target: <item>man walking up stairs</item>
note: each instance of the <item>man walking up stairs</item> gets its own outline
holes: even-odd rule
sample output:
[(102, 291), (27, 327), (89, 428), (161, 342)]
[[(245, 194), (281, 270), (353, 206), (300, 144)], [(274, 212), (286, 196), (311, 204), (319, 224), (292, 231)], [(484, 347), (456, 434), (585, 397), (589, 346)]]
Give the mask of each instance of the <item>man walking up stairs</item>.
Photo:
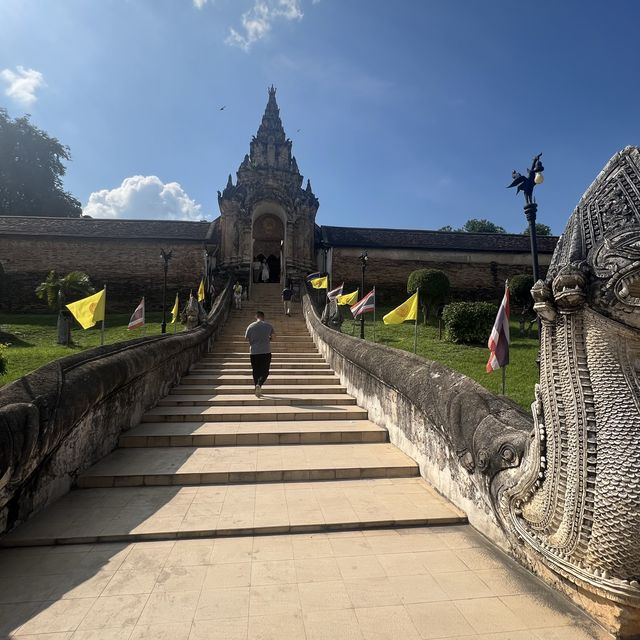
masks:
[(262, 395), (262, 387), (268, 378), (271, 361), (271, 341), (274, 336), (273, 326), (265, 321), (265, 315), (263, 311), (256, 311), (256, 320), (247, 327), (245, 334), (245, 339), (249, 342), (250, 348), (250, 358), (252, 369), (256, 397), (260, 398)]

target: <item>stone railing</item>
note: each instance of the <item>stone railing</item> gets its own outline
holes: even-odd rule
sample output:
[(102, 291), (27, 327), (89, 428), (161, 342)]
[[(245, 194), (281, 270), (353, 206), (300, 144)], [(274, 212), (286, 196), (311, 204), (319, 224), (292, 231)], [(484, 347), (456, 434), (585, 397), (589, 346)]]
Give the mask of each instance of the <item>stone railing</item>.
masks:
[(318, 348), (362, 407), (366, 408), (372, 421), (388, 429), (391, 442), (419, 463), (421, 473), (435, 488), (466, 513), (470, 522), (503, 548), (508, 548), (509, 544), (497, 513), (497, 502), (502, 478), (516, 470), (522, 460), (527, 442), (533, 429), (532, 418), (509, 400), (493, 395), (471, 379), (439, 363), (399, 350), (359, 339), (336, 331), (322, 324), (309, 294), (303, 293), (303, 307), (307, 325)]
[(5, 532), (69, 490), (78, 474), (115, 448), (120, 433), (140, 423), (141, 416), (169, 391), (189, 369), (207, 351), (225, 322), (230, 309), (231, 281), (216, 300), (204, 324), (190, 331), (137, 339), (97, 348), (56, 360), (0, 389), (0, 533)]

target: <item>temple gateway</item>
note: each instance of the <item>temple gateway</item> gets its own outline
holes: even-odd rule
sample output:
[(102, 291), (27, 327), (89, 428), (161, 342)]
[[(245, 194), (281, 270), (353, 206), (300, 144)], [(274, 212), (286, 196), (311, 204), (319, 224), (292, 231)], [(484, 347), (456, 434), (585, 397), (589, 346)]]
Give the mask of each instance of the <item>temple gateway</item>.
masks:
[[(418, 268), (439, 268), (449, 276), (454, 296), (459, 299), (499, 299), (505, 279), (530, 270), (529, 238), (525, 235), (343, 227), (317, 224), (319, 201), (308, 179), (304, 180), (281, 120), (275, 89), (271, 86), (262, 120), (234, 177), (229, 175), (225, 189), (218, 192), (220, 216), (211, 222), (135, 219), (0, 217), (0, 309), (23, 310), (42, 308), (33, 291), (51, 269), (64, 273), (79, 269), (89, 274), (96, 288), (108, 282), (111, 309), (129, 310), (133, 299), (145, 295), (149, 309), (161, 305), (163, 266), (159, 256), (161, 248), (174, 250), (167, 281), (168, 288), (186, 296), (204, 276), (211, 291), (218, 275), (231, 272), (250, 289), (257, 273), (253, 268), (266, 263), (269, 283), (296, 282), (311, 271), (327, 271), (336, 283), (344, 282), (346, 287), (357, 287), (360, 279), (360, 253), (368, 251), (367, 284), (376, 285), (380, 300), (404, 294), (409, 273)], [(558, 238), (540, 237), (538, 254), (543, 275)]]
[(237, 178), (235, 186), (231, 174), (223, 193), (218, 192), (218, 200), (221, 212), (219, 232), (220, 244), (220, 266), (225, 269), (233, 269), (248, 280), (253, 262), (267, 261), (270, 282), (283, 282), (288, 278), (297, 278), (315, 269), (315, 219), (319, 204), (308, 179), (303, 189), (303, 179), (292, 151), (292, 142), (286, 136), (280, 117), (275, 88), (271, 87), (266, 109), (257, 133), (251, 140), (250, 153), (245, 156), (237, 172)]

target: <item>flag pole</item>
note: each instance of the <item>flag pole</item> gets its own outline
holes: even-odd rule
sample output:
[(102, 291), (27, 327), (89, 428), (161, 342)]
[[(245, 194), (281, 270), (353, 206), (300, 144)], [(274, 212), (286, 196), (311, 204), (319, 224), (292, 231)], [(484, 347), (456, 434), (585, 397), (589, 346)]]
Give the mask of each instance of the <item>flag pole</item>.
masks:
[(419, 312), (418, 314), (419, 304), (419, 290), (417, 293), (417, 300), (416, 304), (417, 308), (416, 311), (416, 316), (414, 322), (414, 354), (417, 354), (417, 334), (418, 318)]
[(374, 291), (374, 299), (373, 320), (373, 341), (375, 344), (376, 340), (375, 330), (376, 322), (376, 302), (375, 289), (375, 285), (373, 289)]
[[(502, 368), (502, 396), (506, 395), (506, 371), (507, 363)], [(505, 281), (505, 295), (508, 291), (509, 284), (508, 277)], [(510, 320), (510, 318), (507, 318), (507, 327)], [(506, 346), (509, 348), (509, 344)]]
[(106, 298), (107, 286), (108, 285), (104, 284), (104, 311), (101, 328), (101, 346), (105, 345), (104, 344), (105, 332), (105, 328), (106, 306)]

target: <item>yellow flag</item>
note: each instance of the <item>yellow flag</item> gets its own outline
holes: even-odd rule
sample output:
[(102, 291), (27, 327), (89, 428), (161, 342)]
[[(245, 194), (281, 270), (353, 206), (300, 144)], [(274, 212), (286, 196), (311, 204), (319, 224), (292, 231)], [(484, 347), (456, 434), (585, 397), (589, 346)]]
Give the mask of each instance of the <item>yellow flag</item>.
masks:
[(418, 308), (418, 292), (417, 292), (399, 306), (384, 316), (383, 319), (384, 324), (400, 324), (407, 320), (417, 320)]
[(325, 277), (321, 277), (313, 279), (309, 281), (313, 288), (318, 289), (328, 289), (328, 276), (323, 276)]
[(82, 327), (85, 329), (92, 327), (99, 321), (104, 321), (105, 315), (105, 307), (106, 291), (104, 290), (85, 298), (69, 304), (65, 306), (73, 315)]
[(358, 300), (359, 290), (352, 292), (354, 293), (345, 294), (338, 296), (336, 300), (338, 305), (351, 305), (355, 304)]
[(204, 282), (202, 278), (197, 293), (197, 299), (200, 303), (201, 302), (205, 300), (205, 293)]
[(171, 311), (172, 316), (171, 323), (172, 324), (174, 324), (177, 320), (179, 313), (179, 298), (178, 294), (176, 294), (175, 303)]

